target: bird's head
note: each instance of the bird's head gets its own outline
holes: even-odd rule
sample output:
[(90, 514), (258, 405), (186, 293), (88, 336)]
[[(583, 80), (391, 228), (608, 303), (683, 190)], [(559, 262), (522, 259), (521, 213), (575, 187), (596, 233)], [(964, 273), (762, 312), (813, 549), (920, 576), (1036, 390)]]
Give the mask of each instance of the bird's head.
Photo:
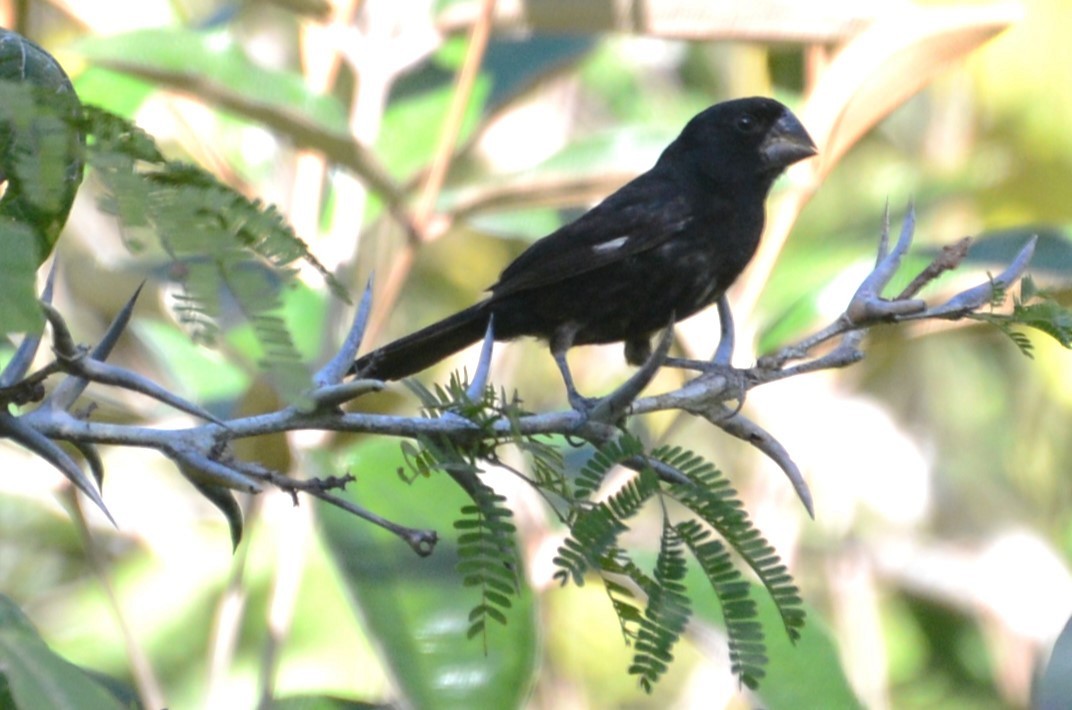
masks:
[(776, 100), (764, 97), (751, 97), (722, 102), (712, 106), (691, 119), (677, 139), (668, 147), (659, 162), (688, 163), (719, 182), (731, 182), (757, 177), (769, 185), (787, 166), (817, 154), (816, 146), (801, 123), (788, 108)]

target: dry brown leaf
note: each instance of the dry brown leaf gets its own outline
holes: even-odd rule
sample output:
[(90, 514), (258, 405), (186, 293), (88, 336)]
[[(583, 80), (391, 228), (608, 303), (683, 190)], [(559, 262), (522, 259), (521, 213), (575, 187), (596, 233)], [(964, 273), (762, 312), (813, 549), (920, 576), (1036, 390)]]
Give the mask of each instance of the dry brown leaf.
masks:
[(816, 180), (821, 180), (856, 142), (871, 128), (931, 81), (951, 63), (964, 57), (1018, 20), (1022, 14), (1019, 5), (1003, 4), (985, 6), (921, 7), (906, 8), (880, 18), (841, 49), (822, 73), (802, 109), (801, 118), (820, 147), (820, 159), (813, 162)]
[(773, 205), (765, 236), (734, 300), (739, 315), (750, 314), (771, 273), (790, 230), (801, 210), (846, 152), (874, 126), (945, 70), (952, 62), (961, 59), (1022, 17), (1019, 5), (1002, 3), (987, 6), (905, 7), (880, 18), (846, 44), (824, 68), (800, 112), (800, 118), (819, 147), (819, 156), (790, 170), (796, 184)]

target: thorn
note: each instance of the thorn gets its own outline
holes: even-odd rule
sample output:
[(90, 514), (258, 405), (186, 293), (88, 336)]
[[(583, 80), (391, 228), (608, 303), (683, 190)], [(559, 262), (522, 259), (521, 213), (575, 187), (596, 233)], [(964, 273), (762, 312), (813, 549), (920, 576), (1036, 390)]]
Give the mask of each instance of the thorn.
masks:
[(70, 442), (82, 455), (85, 459), (99, 490), (103, 493), (104, 467), (103, 462), (96, 447), (88, 442), (82, 442), (73, 441)]
[[(863, 323), (885, 312), (884, 302), (880, 295), (883, 289), (889, 282), (899, 267), (903, 256), (907, 251), (914, 235), (915, 223), (914, 206), (910, 203), (903, 221), (899, 239), (893, 249), (887, 253), (888, 241), (888, 227), (884, 227), (879, 248), (880, 257), (874, 269), (863, 281), (851, 300), (845, 312), (851, 323)], [(907, 310), (912, 313), (926, 307), (917, 303)]]
[(224, 427), (224, 422), (203, 408), (187, 401), (145, 377), (130, 371), (90, 358), (83, 358), (72, 363), (72, 368), (80, 379), (123, 388), (143, 394), (176, 409)]
[(813, 499), (806, 481), (803, 475), (782, 444), (764, 429), (739, 413), (731, 418), (707, 416), (710, 421), (731, 435), (755, 447), (779, 466), (786, 475), (810, 517), (814, 519)]
[(386, 387), (382, 381), (369, 379), (355, 379), (336, 384), (322, 385), (315, 388), (309, 395), (316, 408), (336, 406), (351, 401), (364, 394), (381, 391)]
[(106, 507), (100, 494), (94, 487), (79, 465), (58, 445), (34, 428), (16, 418), (0, 412), (0, 433), (47, 461), (62, 473), (74, 486), (88, 497), (106, 516), (113, 526), (118, 527), (114, 519)]
[(173, 446), (160, 450), (176, 464), (185, 477), (199, 483), (212, 485), (248, 493), (260, 493), (263, 489), (260, 483), (221, 462), (209, 458), (201, 452)]
[(75, 359), (81, 354), (63, 317), (56, 309), (49, 304), (41, 302), (42, 307), (53, 332), (53, 350), (59, 359), (70, 360)]
[[(113, 320), (97, 345), (92, 349), (90, 357), (101, 362), (107, 359), (130, 320), (137, 300), (145, 284), (144, 280)], [(47, 400), (52, 406), (65, 410), (73, 404), (86, 388), (89, 381), (79, 375), (60, 382)], [(61, 360), (67, 360), (69, 365), (75, 356), (68, 355), (61, 347), (60, 333), (53, 322), (53, 332), (54, 348)], [(63, 324), (64, 342), (71, 341), (62, 347), (73, 347), (74, 343)], [(76, 355), (81, 355), (80, 349), (75, 348)]]
[(494, 343), (494, 314), (488, 318), (488, 323), (483, 341), (476, 371), (469, 387), (466, 391), (466, 395), (470, 400), (475, 401), (482, 399), (489, 376)]
[(890, 221), (890, 215), (889, 198), (887, 197), (885, 201), (883, 216), (883, 222), (878, 245), (876, 261), (876, 268), (886, 257), (888, 253)]
[(1033, 235), (1025, 244), (1018, 253), (1016, 257), (1005, 270), (993, 280), (1004, 289), (1020, 278), (1033, 257), (1034, 251), (1038, 241), (1038, 235)]
[(53, 257), (45, 282), (40, 299), (42, 301), (51, 305), (53, 296), (55, 279), (57, 272), (58, 257)]
[(132, 316), (135, 305), (145, 285), (144, 280), (137, 288), (125, 305), (118, 313), (97, 345), (91, 352), (91, 357), (97, 360), (103, 361), (107, 359)]
[(982, 306), (990, 301), (995, 288), (1006, 288), (1020, 278), (1031, 260), (1038, 238), (1034, 236), (1025, 243), (1015, 258), (1005, 270), (993, 279), (958, 294), (942, 304), (917, 315), (918, 318), (932, 317), (955, 318)]
[(356, 356), (364, 337), (371, 311), (373, 283), (374, 276), (370, 274), (350, 328), (338, 352), (313, 376), (312, 381), (316, 388), (338, 384), (347, 374), (356, 374), (353, 369)]

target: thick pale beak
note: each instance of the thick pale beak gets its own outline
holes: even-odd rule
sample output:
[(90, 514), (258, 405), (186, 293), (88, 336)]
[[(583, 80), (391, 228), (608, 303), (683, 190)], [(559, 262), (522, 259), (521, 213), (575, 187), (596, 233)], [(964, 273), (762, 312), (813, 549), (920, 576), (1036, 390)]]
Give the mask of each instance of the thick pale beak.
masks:
[(817, 148), (800, 121), (787, 109), (771, 128), (760, 147), (760, 151), (769, 167), (784, 168), (799, 161), (817, 154)]

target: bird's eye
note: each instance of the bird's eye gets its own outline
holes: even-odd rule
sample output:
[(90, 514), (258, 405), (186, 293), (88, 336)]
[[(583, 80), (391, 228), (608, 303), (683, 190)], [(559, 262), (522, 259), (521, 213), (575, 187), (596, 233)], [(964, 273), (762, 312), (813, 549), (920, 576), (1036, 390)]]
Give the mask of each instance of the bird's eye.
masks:
[(739, 132), (746, 134), (754, 133), (759, 127), (759, 122), (755, 117), (750, 114), (741, 114), (736, 120), (736, 127)]

